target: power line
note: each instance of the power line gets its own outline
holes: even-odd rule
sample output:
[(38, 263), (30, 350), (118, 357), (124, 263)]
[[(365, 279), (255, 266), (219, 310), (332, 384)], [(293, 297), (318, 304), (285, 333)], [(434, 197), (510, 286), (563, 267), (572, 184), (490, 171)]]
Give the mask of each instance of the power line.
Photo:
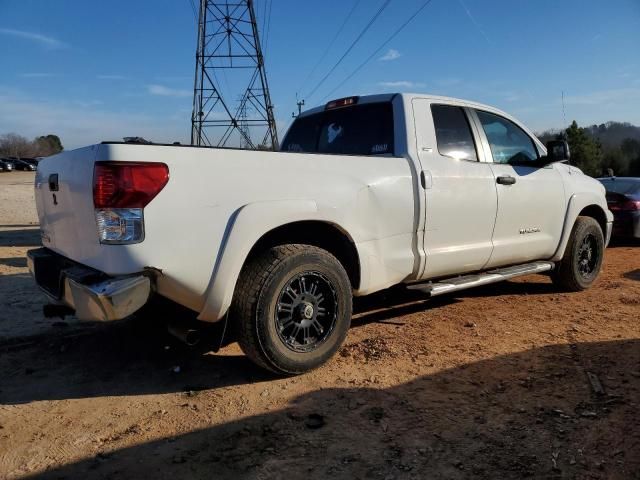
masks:
[(389, 43), (416, 17), (433, 1), (431, 0), (427, 0), (390, 36), (363, 62), (350, 74), (339, 84), (325, 96), (322, 100), (323, 101), (331, 95), (353, 77), (383, 49)]
[(369, 29), (389, 4), (391, 0), (385, 0), (384, 2), (367, 24), (347, 49), (345, 52), (329, 71), (316, 85), (309, 94), (304, 97), (308, 99), (313, 96), (318, 89), (336, 69)]
[(270, 25), (272, 9), (273, 1), (269, 0), (269, 6), (267, 20), (265, 36), (264, 43), (263, 56), (266, 56), (266, 52), (268, 48), (268, 42), (270, 30)]
[(198, 22), (198, 15), (197, 10), (196, 8), (193, 0), (189, 0), (189, 2), (191, 6), (194, 16), (196, 23)]
[(359, 4), (361, 0), (356, 0), (355, 2), (342, 24), (337, 31), (321, 56), (312, 69), (301, 83), (301, 85), (297, 91), (302, 91), (303, 88), (313, 75), (319, 66), (326, 57), (330, 50), (348, 22)]
[(265, 31), (266, 19), (268, 0), (264, 0), (263, 3), (262, 13), (261, 17), (262, 21), (262, 26), (260, 31), (263, 32)]

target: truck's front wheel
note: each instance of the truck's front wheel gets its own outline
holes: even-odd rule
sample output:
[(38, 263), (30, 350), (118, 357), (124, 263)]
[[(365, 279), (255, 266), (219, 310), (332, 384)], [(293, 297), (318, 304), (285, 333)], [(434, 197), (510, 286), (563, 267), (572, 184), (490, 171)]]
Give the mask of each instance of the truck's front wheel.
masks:
[(336, 258), (325, 250), (310, 245), (290, 244), (271, 248), (249, 261), (241, 273), (230, 312), (230, 320), (238, 329), (238, 341), (244, 353), (260, 366), (280, 374), (299, 374), (317, 367), (325, 362), (336, 352), (343, 342), (349, 329), (352, 310), (352, 298), (350, 281), (344, 268)]
[(556, 265), (556, 269), (552, 273), (552, 281), (563, 290), (576, 292), (589, 288), (595, 280), (600, 271), (604, 255), (605, 246), (603, 232), (597, 221), (591, 217), (579, 216), (574, 225), (562, 260)]

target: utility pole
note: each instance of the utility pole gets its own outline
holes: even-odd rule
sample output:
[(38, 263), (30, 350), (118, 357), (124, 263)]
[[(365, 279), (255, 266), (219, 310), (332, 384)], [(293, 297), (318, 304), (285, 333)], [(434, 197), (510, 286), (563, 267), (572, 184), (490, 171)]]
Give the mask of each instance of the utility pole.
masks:
[[(253, 149), (260, 147), (276, 150), (278, 146), (277, 132), (266, 74), (254, 8), (253, 0), (230, 0), (226, 1), (200, 0), (193, 105), (191, 124), (191, 145), (224, 147), (234, 138), (240, 138), (242, 147)], [(227, 85), (239, 86), (242, 90), (231, 92), (225, 91), (226, 99), (221, 90), (220, 77), (227, 79), (227, 74), (233, 77)], [(236, 109), (231, 106), (231, 96), (240, 93), (240, 101)], [(261, 137), (262, 141), (258, 145), (252, 141), (250, 132), (254, 133), (253, 138)], [(252, 116), (247, 116), (247, 107), (251, 109)]]
[(304, 98), (303, 100), (295, 102), (298, 108), (298, 113), (296, 116), (295, 112), (292, 112), (292, 118), (295, 118), (301, 114), (302, 110), (302, 108), (305, 104)]

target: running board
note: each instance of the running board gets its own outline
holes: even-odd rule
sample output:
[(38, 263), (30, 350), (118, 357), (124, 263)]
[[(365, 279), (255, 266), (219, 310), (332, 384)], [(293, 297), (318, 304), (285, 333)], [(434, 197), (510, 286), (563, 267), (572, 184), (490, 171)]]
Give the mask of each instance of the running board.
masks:
[(422, 291), (429, 294), (435, 296), (458, 291), (470, 288), (499, 282), (520, 276), (539, 273), (552, 270), (554, 267), (554, 262), (548, 262), (538, 261), (489, 271), (477, 274), (466, 275), (448, 279), (441, 280), (437, 282), (422, 283), (407, 285), (407, 289)]

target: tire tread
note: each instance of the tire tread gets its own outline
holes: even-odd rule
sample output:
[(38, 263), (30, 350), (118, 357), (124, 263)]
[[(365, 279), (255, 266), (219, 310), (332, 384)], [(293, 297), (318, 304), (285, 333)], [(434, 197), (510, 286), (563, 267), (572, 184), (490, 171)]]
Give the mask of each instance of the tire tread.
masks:
[(260, 293), (271, 276), (280, 263), (291, 256), (301, 253), (312, 253), (316, 255), (325, 257), (329, 260), (340, 265), (337, 259), (326, 250), (311, 245), (301, 244), (286, 244), (272, 247), (249, 261), (243, 268), (239, 277), (230, 311), (232, 325), (237, 329), (237, 339), (243, 353), (259, 366), (274, 373), (281, 374), (296, 374), (301, 372), (290, 372), (276, 366), (261, 346), (259, 338), (255, 331), (256, 307)]
[[(572, 230), (571, 235), (567, 244), (564, 255), (561, 261), (557, 263), (556, 268), (552, 274), (552, 279), (555, 284), (562, 289), (569, 292), (577, 292), (582, 291), (591, 286), (582, 284), (576, 276), (574, 270), (573, 262), (574, 252), (578, 239), (582, 237), (582, 233), (587, 229), (595, 225), (602, 235), (601, 227), (594, 218), (585, 216), (578, 216)], [(602, 251), (601, 255), (605, 254)]]

